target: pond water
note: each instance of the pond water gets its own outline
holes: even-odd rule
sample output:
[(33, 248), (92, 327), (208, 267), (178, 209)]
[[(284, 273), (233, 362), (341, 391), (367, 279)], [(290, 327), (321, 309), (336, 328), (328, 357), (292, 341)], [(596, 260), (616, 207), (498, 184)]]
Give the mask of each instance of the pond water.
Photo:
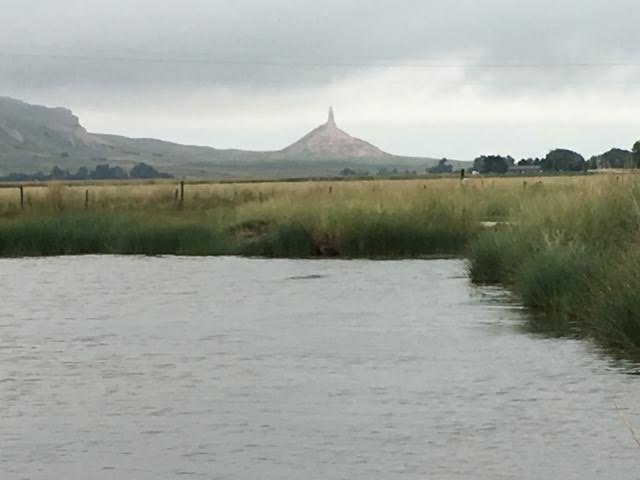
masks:
[(0, 478), (5, 479), (308, 479), (569, 479), (638, 478), (640, 455), (624, 420), (640, 428), (640, 377), (602, 356), (584, 342), (541, 338), (522, 333), (523, 312), (507, 304), (501, 291), (475, 288), (466, 279), (464, 262), (455, 260), (390, 262), (253, 260), (237, 258), (70, 257), (66, 258), (1, 260), (2, 290), (0, 317)]

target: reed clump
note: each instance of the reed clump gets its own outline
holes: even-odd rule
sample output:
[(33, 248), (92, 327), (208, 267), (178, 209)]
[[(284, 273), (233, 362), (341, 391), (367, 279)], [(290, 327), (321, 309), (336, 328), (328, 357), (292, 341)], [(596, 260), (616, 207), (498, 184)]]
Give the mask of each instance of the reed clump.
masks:
[(635, 178), (630, 178), (622, 185), (603, 178), (580, 189), (569, 189), (550, 194), (520, 210), (510, 226), (494, 231), (485, 232), (470, 242), (468, 251), (470, 275), (473, 280), (480, 283), (497, 283), (507, 286), (532, 313), (532, 326), (539, 330), (592, 338), (613, 351), (629, 356), (640, 357), (640, 255), (637, 251), (640, 240), (640, 185)]
[(8, 220), (0, 223), (0, 255), (5, 257), (98, 254), (186, 255), (220, 255), (232, 253), (232, 248), (227, 237), (212, 226), (181, 222), (171, 220), (163, 222), (151, 221), (139, 215), (102, 213), (66, 212), (46, 217), (32, 217)]

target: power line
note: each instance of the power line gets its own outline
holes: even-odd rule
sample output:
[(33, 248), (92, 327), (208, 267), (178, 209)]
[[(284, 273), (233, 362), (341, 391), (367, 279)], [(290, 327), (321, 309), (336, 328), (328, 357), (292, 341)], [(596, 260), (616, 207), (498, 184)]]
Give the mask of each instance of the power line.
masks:
[(428, 69), (451, 69), (466, 68), (489, 69), (540, 69), (621, 68), (640, 68), (640, 61), (626, 62), (536, 62), (529, 63), (521, 62), (423, 62), (395, 62), (355, 61), (343, 62), (333, 61), (321, 62), (315, 61), (271, 59), (230, 59), (207, 57), (141, 56), (111, 55), (100, 55), (53, 53), (21, 52), (0, 51), (0, 57), (11, 58), (28, 58), (58, 60), (97, 61), (131, 63), (184, 64), (197, 64), (217, 66), (236, 66), (314, 68), (405, 68)]

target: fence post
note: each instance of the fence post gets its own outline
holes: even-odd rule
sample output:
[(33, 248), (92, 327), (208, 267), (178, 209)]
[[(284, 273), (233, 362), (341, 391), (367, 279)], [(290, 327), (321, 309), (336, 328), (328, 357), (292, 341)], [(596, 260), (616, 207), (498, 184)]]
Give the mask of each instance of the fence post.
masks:
[(181, 181), (180, 188), (180, 208), (184, 207), (185, 188), (185, 182), (183, 181)]
[(88, 209), (89, 205), (89, 191), (87, 188), (85, 191), (85, 203), (84, 205), (85, 209)]
[(20, 203), (21, 209), (24, 209), (24, 188), (22, 185), (19, 187), (20, 193)]

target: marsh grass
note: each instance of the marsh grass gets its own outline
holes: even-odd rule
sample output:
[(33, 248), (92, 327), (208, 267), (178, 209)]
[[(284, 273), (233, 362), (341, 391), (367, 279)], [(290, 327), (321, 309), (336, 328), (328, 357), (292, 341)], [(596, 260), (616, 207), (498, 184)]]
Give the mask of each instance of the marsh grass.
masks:
[(532, 311), (530, 326), (537, 331), (593, 338), (612, 351), (636, 358), (640, 352), (640, 256), (637, 252), (640, 245), (640, 188), (635, 175), (621, 181), (598, 177), (583, 185), (550, 190), (542, 197), (528, 201), (513, 218), (513, 226), (495, 231), (486, 232), (471, 241), (468, 250), (470, 276), (478, 283), (497, 283), (507, 286)]
[(45, 217), (33, 217), (11, 220), (0, 223), (0, 255), (5, 257), (75, 255), (90, 254), (133, 254), (156, 255), (170, 254), (181, 255), (222, 255), (234, 252), (229, 239), (214, 227), (170, 220), (165, 222), (151, 221), (139, 215), (120, 215), (77, 212), (67, 212)]

